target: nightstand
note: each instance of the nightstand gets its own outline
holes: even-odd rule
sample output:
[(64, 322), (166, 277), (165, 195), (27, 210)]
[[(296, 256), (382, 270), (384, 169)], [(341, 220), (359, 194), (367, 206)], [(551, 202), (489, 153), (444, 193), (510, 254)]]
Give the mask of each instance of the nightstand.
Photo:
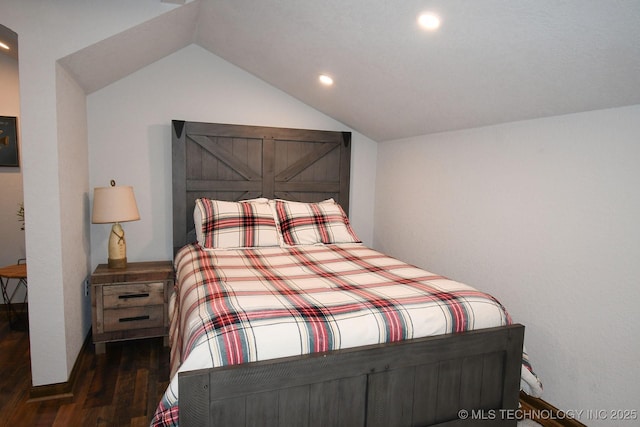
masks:
[(174, 282), (174, 269), (171, 261), (154, 261), (152, 262), (136, 262), (128, 263), (125, 269), (110, 269), (107, 264), (100, 264), (91, 276), (92, 330), (96, 353), (104, 353), (106, 342), (164, 336), (164, 343), (168, 346), (168, 301)]

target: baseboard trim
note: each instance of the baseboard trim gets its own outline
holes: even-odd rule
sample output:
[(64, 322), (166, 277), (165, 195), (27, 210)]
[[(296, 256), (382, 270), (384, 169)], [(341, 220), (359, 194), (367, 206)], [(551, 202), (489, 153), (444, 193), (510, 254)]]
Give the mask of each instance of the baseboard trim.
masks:
[(87, 351), (90, 351), (89, 347), (92, 343), (91, 338), (91, 332), (90, 330), (77, 357), (68, 380), (68, 381), (60, 383), (37, 386), (32, 386), (29, 392), (29, 397), (28, 402), (32, 402), (54, 400), (72, 400), (74, 395), (73, 393), (74, 387)]
[(571, 417), (552, 405), (542, 399), (533, 397), (521, 392), (520, 395), (520, 403), (522, 412), (528, 415), (527, 418), (531, 419), (545, 427), (586, 427), (586, 425)]

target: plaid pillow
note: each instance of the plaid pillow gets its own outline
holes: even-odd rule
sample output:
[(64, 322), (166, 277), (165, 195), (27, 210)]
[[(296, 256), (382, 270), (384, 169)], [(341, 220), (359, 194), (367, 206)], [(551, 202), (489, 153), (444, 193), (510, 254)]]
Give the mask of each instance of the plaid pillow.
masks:
[(279, 246), (277, 228), (272, 211), (266, 198), (249, 201), (234, 202), (206, 199), (197, 199), (194, 214), (198, 242), (202, 248), (221, 249), (268, 246)]
[(351, 228), (347, 217), (340, 205), (331, 199), (318, 203), (306, 203), (277, 200), (273, 201), (280, 230), (285, 245), (309, 245), (321, 243), (325, 244), (346, 243), (359, 243), (360, 241)]

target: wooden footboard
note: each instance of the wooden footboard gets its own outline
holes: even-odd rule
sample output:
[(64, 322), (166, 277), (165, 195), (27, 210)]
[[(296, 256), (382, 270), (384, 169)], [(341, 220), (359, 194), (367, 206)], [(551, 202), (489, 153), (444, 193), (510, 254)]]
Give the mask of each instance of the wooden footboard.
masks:
[(521, 324), (504, 327), (485, 329), (458, 334), (421, 338), (403, 342), (355, 348), (297, 357), (285, 358), (226, 367), (179, 373), (179, 406), (181, 427), (288, 426), (296, 427), (309, 426), (378, 426), (383, 427), (400, 426), (517, 425), (513, 417), (502, 417), (499, 409), (516, 410), (518, 403), (524, 329)]

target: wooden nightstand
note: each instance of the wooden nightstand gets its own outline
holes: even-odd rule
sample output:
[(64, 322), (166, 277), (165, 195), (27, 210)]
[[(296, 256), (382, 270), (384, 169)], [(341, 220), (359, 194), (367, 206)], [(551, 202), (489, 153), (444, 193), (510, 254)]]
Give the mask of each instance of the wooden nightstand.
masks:
[(105, 353), (105, 342), (163, 336), (165, 345), (168, 345), (168, 301), (174, 282), (174, 269), (171, 261), (130, 262), (125, 269), (111, 269), (105, 264), (100, 264), (91, 276), (92, 330), (96, 353)]

